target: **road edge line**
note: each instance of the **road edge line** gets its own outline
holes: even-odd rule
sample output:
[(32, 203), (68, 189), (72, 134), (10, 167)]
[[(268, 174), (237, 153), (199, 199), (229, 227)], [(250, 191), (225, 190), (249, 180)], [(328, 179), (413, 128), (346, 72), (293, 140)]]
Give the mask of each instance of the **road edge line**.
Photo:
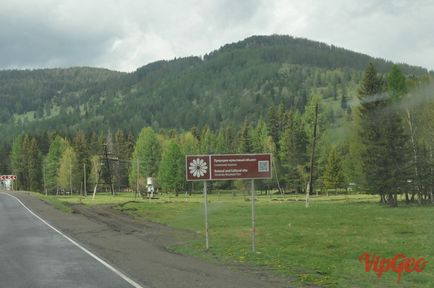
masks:
[(0, 192), (0, 194), (4, 194), (9, 196), (15, 199), (16, 200), (27, 210), (35, 217), (53, 230), (62, 236), (76, 246), (93, 258), (102, 264), (107, 268), (123, 279), (131, 285), (136, 288), (147, 288), (143, 286), (142, 286), (136, 282), (114, 267), (104, 260), (100, 258), (86, 248), (81, 245), (71, 238), (63, 233), (59, 230), (47, 222), (35, 213), (29, 208), (18, 198), (8, 193), (2, 192)]

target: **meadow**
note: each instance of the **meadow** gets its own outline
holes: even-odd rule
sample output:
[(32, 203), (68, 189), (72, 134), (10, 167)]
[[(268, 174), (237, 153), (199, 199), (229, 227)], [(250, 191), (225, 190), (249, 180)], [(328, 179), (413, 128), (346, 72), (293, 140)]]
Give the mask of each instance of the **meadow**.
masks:
[[(310, 197), (310, 208), (305, 208), (303, 195), (260, 195), (256, 197), (256, 253), (251, 252), (251, 199), (247, 194), (239, 193), (234, 197), (226, 192), (209, 194), (208, 210), (210, 250), (205, 250), (204, 229), (204, 213), (203, 196), (199, 194), (183, 195), (164, 194), (153, 200), (137, 198), (132, 193), (122, 193), (114, 197), (107, 194), (97, 194), (96, 198), (75, 196), (38, 196), (67, 212), (69, 208), (67, 203), (82, 203), (86, 205), (111, 204), (117, 209), (140, 219), (162, 223), (174, 228), (191, 230), (198, 236), (181, 246), (171, 247), (174, 251), (232, 265), (241, 263), (258, 269), (271, 270), (289, 279), (293, 286), (347, 287), (433, 287), (434, 279), (434, 216), (434, 207), (408, 206), (402, 203), (397, 209), (379, 205), (377, 196), (363, 194)], [(402, 273), (401, 280), (397, 284), (398, 274), (391, 270), (383, 273), (380, 279), (375, 272), (365, 272), (365, 262), (360, 262), (359, 257), (365, 252), (385, 258), (393, 258), (398, 252), (417, 259), (422, 257), (429, 262), (422, 272)]]

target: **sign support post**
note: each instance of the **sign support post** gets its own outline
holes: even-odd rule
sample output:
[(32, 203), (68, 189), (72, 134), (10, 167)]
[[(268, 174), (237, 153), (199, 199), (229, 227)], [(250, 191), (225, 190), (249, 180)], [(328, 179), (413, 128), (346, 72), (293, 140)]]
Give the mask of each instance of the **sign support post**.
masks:
[(46, 180), (45, 173), (46, 175), (45, 170), (45, 166), (43, 163), (43, 176), (44, 192), (47, 197), (48, 192), (47, 194)]
[(255, 210), (255, 196), (256, 196), (254, 184), (254, 179), (251, 179), (251, 190), (252, 214), (252, 251), (255, 252), (256, 250), (256, 235)]
[(209, 243), (208, 226), (208, 214), (207, 191), (207, 181), (203, 181), (204, 187), (203, 185), (204, 196), (204, 200), (205, 224), (205, 228), (206, 246), (206, 250), (210, 249), (209, 248)]
[(84, 193), (83, 193), (86, 198), (87, 196), (87, 186), (86, 171), (86, 163), (83, 164), (83, 168), (84, 184)]
[(139, 192), (139, 160), (137, 155), (136, 168), (136, 184), (135, 199), (136, 199)]

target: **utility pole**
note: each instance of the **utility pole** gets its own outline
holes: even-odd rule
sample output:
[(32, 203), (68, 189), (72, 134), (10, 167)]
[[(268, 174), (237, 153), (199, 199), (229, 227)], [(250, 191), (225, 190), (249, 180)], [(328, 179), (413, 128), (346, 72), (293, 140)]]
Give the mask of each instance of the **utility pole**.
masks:
[[(107, 144), (104, 144), (104, 151), (105, 161), (107, 166), (109, 181), (109, 183), (106, 183), (110, 185), (111, 192), (112, 196), (115, 196), (115, 194), (112, 180), (112, 176), (111, 172), (110, 165), (108, 154)], [(110, 159), (110, 160), (114, 160), (115, 159)]]
[(98, 173), (97, 178), (97, 182), (95, 186), (93, 194), (93, 198), (95, 197), (96, 191), (99, 184), (105, 184), (109, 185), (112, 196), (115, 196), (114, 185), (113, 185), (111, 169), (110, 165), (110, 161), (118, 161), (120, 160), (116, 157), (108, 157), (113, 155), (114, 154), (108, 152), (107, 144), (103, 144), (103, 152), (98, 155), (103, 158), (100, 163), (101, 166), (105, 165), (107, 169), (108, 177), (108, 182), (102, 182), (101, 180), (103, 177), (102, 172), (102, 168), (96, 173)]
[(309, 206), (309, 195), (312, 193), (313, 189), (313, 178), (314, 162), (315, 148), (316, 142), (317, 128), (318, 108), (318, 102), (315, 106), (315, 112), (314, 125), (312, 143), (312, 147), (310, 163), (310, 175), (307, 189), (306, 190), (306, 198), (305, 207), (308, 208)]

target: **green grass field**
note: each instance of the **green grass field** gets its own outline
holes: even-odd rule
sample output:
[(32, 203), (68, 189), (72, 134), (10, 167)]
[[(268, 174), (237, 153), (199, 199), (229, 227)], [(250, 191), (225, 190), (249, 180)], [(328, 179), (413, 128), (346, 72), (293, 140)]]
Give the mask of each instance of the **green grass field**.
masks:
[[(176, 228), (188, 229), (197, 233), (197, 239), (179, 247), (172, 247), (175, 251), (204, 258), (230, 263), (239, 262), (270, 267), (292, 280), (292, 285), (301, 286), (311, 285), (329, 287), (434, 287), (434, 207), (421, 207), (401, 205), (398, 209), (381, 206), (377, 203), (378, 198), (367, 195), (336, 196), (311, 198), (310, 208), (305, 208), (302, 196), (257, 196), (256, 213), (257, 230), (256, 241), (257, 253), (251, 253), (251, 203), (249, 198), (243, 196), (209, 195), (209, 221), (210, 251), (205, 251), (204, 230), (204, 214), (203, 199), (200, 195), (184, 196), (166, 195), (154, 200), (136, 199), (130, 194), (122, 194), (115, 197), (98, 194), (94, 200), (89, 197), (85, 199), (75, 196), (40, 196), (49, 202), (54, 201), (59, 209), (59, 203), (76, 203), (81, 202), (88, 205), (114, 203), (118, 209), (144, 219), (163, 223)], [(364, 264), (358, 261), (359, 256), (364, 252), (390, 258), (399, 253), (416, 258), (424, 257), (428, 262), (423, 272), (403, 273), (400, 283), (397, 285), (397, 275), (394, 271), (385, 272), (380, 280), (374, 272), (364, 272)]]

